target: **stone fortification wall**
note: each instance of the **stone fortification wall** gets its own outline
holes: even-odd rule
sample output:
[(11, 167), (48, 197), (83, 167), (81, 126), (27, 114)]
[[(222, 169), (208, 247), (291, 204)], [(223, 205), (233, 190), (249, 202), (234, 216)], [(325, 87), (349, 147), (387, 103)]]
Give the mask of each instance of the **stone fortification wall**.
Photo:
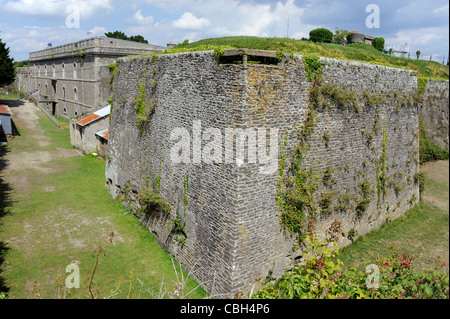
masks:
[[(314, 221), (317, 233), (322, 236), (335, 219), (341, 222), (340, 244), (345, 245), (355, 238), (402, 214), (418, 201), (419, 195), (415, 175), (418, 170), (418, 108), (413, 99), (418, 80), (412, 71), (334, 59), (320, 59), (324, 64), (320, 86), (313, 86), (301, 55), (286, 56), (279, 64), (219, 64), (213, 51), (118, 58), (113, 86), (113, 110), (111, 115), (109, 149), (106, 171), (107, 186), (112, 196), (120, 198), (155, 235), (161, 246), (169, 251), (210, 293), (230, 295), (239, 290), (249, 291), (258, 276), (278, 276), (292, 263), (301, 260), (301, 245), (297, 244), (296, 235), (282, 222), (283, 208), (280, 200), (290, 191), (296, 151), (302, 139), (306, 142), (298, 170), (308, 171), (316, 183), (313, 202), (307, 212)], [(154, 212), (142, 211), (142, 189), (150, 189), (168, 201), (172, 209), (158, 209)], [(312, 128), (306, 135), (304, 127)]]
[(449, 149), (449, 81), (444, 81), (429, 79), (428, 78), (421, 101), (419, 104), (419, 116), (428, 134), (430, 140), (435, 143), (446, 149)]

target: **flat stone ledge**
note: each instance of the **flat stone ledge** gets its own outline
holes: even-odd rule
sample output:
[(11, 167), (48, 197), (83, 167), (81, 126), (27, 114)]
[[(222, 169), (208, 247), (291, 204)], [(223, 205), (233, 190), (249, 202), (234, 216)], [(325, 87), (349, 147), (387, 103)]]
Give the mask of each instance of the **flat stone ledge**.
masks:
[(244, 49), (230, 49), (224, 50), (224, 54), (223, 55), (224, 57), (243, 56), (245, 55), (253, 57), (257, 57), (276, 58), (277, 56), (277, 52), (275, 51), (256, 50), (254, 49), (246, 49), (242, 48)]

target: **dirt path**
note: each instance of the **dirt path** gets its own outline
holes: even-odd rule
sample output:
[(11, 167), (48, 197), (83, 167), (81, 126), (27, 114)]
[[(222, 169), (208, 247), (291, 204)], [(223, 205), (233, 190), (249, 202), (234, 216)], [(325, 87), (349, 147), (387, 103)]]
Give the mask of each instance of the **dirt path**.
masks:
[[(31, 151), (26, 150), (14, 152), (10, 152), (5, 155), (6, 165), (5, 173), (10, 174), (14, 174), (21, 170), (28, 169), (32, 169), (44, 173), (49, 173), (53, 171), (52, 167), (46, 164), (53, 160), (81, 155), (76, 149), (66, 149), (58, 148), (51, 150), (46, 146), (51, 145), (51, 139), (44, 134), (43, 130), (39, 127), (38, 120), (46, 115), (37, 107), (34, 104), (27, 101), (21, 100), (20, 103), (15, 103), (9, 107), (13, 113), (12, 118), (20, 134), (26, 134), (30, 135), (32, 143), (38, 147)], [(13, 179), (14, 186), (22, 189), (27, 188), (28, 180), (22, 177)]]

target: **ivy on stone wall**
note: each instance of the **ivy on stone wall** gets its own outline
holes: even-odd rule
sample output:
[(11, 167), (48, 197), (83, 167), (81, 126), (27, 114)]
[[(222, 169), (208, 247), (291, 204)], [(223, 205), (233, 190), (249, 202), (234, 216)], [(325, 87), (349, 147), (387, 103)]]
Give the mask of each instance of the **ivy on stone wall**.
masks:
[[(297, 138), (298, 142), (292, 162), (287, 172), (287, 177), (283, 178), (285, 158), (282, 161), (282, 166), (279, 171), (280, 174), (278, 202), (278, 206), (281, 210), (281, 223), (286, 226), (290, 234), (296, 236), (299, 243), (303, 240), (307, 230), (308, 225), (307, 221), (316, 217), (320, 205), (314, 195), (319, 185), (319, 174), (315, 174), (312, 165), (306, 168), (302, 164), (303, 156), (307, 153), (311, 145), (307, 142), (316, 124), (317, 112), (315, 108), (316, 104), (314, 100), (310, 98), (310, 103), (307, 112), (305, 120), (298, 131)], [(322, 79), (321, 73), (324, 65), (317, 56), (311, 55), (305, 55), (303, 59), (306, 76), (311, 83), (309, 93), (310, 97)], [(322, 197), (322, 205), (329, 207), (330, 196)]]

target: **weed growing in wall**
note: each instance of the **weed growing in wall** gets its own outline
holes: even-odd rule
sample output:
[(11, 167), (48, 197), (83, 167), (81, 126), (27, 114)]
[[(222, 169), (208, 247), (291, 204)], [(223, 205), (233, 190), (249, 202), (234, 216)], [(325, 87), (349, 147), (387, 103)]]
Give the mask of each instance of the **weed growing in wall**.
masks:
[(322, 78), (322, 72), (324, 65), (324, 63), (320, 61), (318, 56), (313, 54), (304, 54), (302, 60), (303, 58), (303, 62), (305, 70), (305, 74), (308, 80), (309, 81), (313, 84), (314, 84)]
[(138, 95), (136, 98), (136, 120), (137, 126), (141, 134), (145, 133), (146, 126), (155, 107), (155, 103), (152, 101), (145, 101), (147, 100), (145, 92), (145, 78), (138, 84), (139, 88)]
[(138, 213), (143, 213), (150, 217), (158, 213), (164, 213), (168, 215), (172, 212), (172, 208), (169, 202), (160, 195), (161, 176), (162, 164), (162, 158), (160, 162), (159, 170), (155, 170), (154, 177), (152, 181), (152, 187), (150, 190), (150, 184), (151, 178), (148, 172), (148, 159), (144, 170), (141, 162), (140, 174), (141, 188), (138, 194), (138, 200), (140, 205), (140, 209), (138, 209)]
[(360, 191), (362, 195), (362, 197), (358, 202), (356, 205), (356, 215), (357, 217), (361, 217), (366, 212), (367, 208), (371, 201), (370, 195), (372, 191), (372, 188), (370, 183), (368, 180), (364, 180), (364, 181), (360, 183)]
[(424, 77), (417, 77), (417, 101), (419, 102), (423, 101), (423, 97), (426, 91), (426, 87), (428, 82), (428, 78)]

